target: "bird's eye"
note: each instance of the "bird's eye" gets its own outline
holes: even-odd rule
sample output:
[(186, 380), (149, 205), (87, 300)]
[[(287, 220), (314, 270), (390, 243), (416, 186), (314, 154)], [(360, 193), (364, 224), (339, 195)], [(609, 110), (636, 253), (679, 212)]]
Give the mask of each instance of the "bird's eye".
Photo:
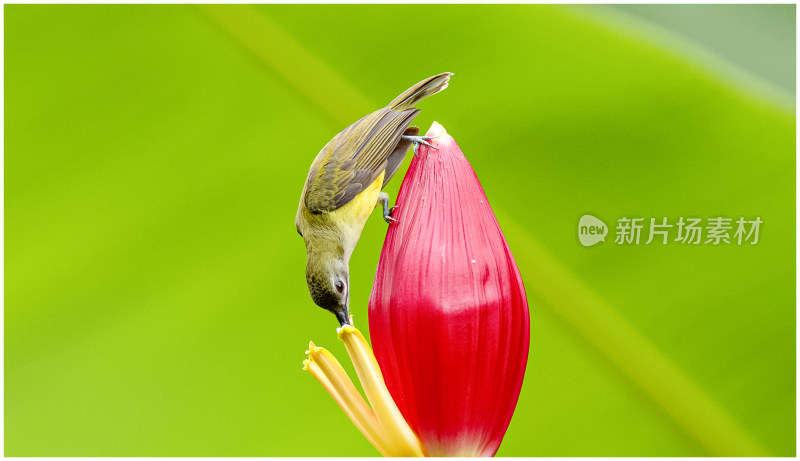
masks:
[(335, 284), (335, 286), (338, 292), (341, 293), (343, 292), (344, 288), (344, 283), (341, 281), (336, 281)]

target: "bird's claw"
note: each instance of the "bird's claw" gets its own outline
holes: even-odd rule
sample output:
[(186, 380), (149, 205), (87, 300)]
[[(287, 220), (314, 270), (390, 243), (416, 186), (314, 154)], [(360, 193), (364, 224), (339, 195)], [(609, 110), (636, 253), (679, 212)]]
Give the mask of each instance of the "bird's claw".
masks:
[(403, 135), (402, 138), (408, 140), (410, 140), (413, 144), (413, 151), (415, 155), (417, 154), (419, 145), (422, 144), (437, 150), (439, 149), (428, 142), (429, 141), (438, 137), (439, 136), (421, 136)]
[(383, 197), (379, 198), (383, 204), (383, 216), (384, 220), (388, 223), (398, 222), (399, 221), (391, 216), (393, 211), (398, 207), (397, 205), (390, 207), (388, 206), (389, 202), (388, 195), (382, 192)]

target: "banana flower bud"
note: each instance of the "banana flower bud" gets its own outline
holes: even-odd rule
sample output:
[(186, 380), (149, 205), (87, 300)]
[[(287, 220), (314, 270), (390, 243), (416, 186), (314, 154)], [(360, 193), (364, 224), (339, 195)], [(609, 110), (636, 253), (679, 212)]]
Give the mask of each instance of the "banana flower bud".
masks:
[(435, 148), (421, 146), (404, 179), (396, 201), (398, 207), (392, 215), (400, 221), (390, 225), (380, 258), (369, 304), (369, 325), (374, 352), (391, 396), (408, 424), (418, 436), (429, 456), (493, 456), (497, 451), (508, 426), (518, 399), (527, 362), (530, 334), (528, 305), (520, 273), (490, 205), (473, 169), (454, 140), (441, 125), (435, 122), (427, 136), (437, 137), (430, 142)]

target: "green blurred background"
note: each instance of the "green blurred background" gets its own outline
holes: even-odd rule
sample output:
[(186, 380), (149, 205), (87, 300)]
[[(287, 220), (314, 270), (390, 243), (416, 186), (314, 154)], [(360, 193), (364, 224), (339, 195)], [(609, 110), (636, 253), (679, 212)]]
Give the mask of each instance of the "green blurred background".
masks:
[[(421, 6), (5, 6), (5, 456), (372, 456), (378, 455), (301, 365), (310, 338), (346, 359), (333, 317), (311, 304), (304, 279), (305, 251), (292, 222), (310, 160), (336, 132), (423, 78), (442, 71), (456, 72), (448, 90), (425, 101), (415, 122), (425, 131), (434, 119), (444, 124), (472, 162), (503, 227), (526, 284), (532, 313), (531, 355), (518, 406), (498, 456), (795, 455), (795, 6)], [(612, 225), (618, 217), (762, 217), (759, 245), (616, 246), (612, 239), (588, 249), (577, 243), (576, 222), (588, 212)], [(352, 305), (356, 325), (367, 329), (366, 305), (386, 226), (377, 213), (370, 219), (351, 263)], [(403, 172), (387, 189), (395, 196)]]

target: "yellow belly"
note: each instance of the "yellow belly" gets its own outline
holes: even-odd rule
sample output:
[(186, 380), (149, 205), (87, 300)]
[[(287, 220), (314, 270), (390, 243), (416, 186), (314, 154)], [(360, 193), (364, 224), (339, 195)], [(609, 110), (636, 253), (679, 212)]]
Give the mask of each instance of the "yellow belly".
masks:
[(343, 220), (348, 222), (359, 223), (359, 229), (363, 227), (370, 215), (376, 206), (385, 173), (384, 172), (371, 184), (364, 190), (355, 196), (354, 199), (338, 209), (331, 212), (330, 215), (337, 220)]
[(354, 197), (351, 201), (339, 208), (330, 212), (314, 215), (306, 209), (301, 198), (298, 216), (296, 222), (306, 241), (307, 249), (311, 251), (309, 246), (315, 246), (329, 242), (336, 242), (340, 245), (343, 252), (345, 261), (349, 261), (350, 256), (359, 239), (364, 226), (370, 215), (376, 206), (383, 182), (385, 172), (379, 175), (374, 182)]
[(358, 241), (362, 232), (363, 228), (371, 213), (375, 209), (382, 185), (385, 171), (371, 184), (364, 190), (354, 197), (354, 199), (338, 209), (329, 213), (332, 222), (336, 223), (340, 230), (345, 261), (349, 261), (350, 256)]

